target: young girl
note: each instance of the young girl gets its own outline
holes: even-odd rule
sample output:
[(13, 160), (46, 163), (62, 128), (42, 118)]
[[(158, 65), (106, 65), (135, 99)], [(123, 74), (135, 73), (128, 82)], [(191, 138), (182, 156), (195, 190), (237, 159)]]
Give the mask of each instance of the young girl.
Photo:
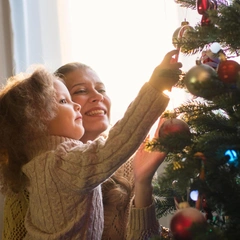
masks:
[[(1, 168), (3, 175), (3, 185), (5, 189), (18, 190), (26, 185), (30, 194), (30, 201), (25, 224), (28, 232), (25, 239), (101, 239), (103, 219), (100, 185), (133, 153), (144, 138), (151, 126), (167, 105), (168, 99), (163, 100), (161, 96), (151, 85), (161, 91), (172, 86), (177, 79), (171, 80), (161, 77), (161, 69), (166, 63), (156, 68), (149, 82), (144, 85), (134, 102), (129, 107), (123, 119), (112, 128), (106, 142), (101, 138), (93, 142), (84, 144), (79, 141), (84, 131), (81, 120), (80, 106), (72, 102), (69, 94), (64, 84), (42, 69), (36, 71), (30, 77), (20, 80), (12, 79), (0, 93), (0, 113), (1, 135), (0, 145), (1, 155)], [(180, 65), (174, 64), (171, 69), (178, 69)]]

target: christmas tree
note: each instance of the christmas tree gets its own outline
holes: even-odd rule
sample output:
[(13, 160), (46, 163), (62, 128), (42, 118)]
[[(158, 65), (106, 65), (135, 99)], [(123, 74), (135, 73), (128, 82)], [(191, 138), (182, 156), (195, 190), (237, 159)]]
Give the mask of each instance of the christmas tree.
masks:
[[(201, 21), (195, 26), (190, 26), (185, 20), (173, 35), (173, 43), (186, 57), (196, 53), (201, 53), (201, 58), (196, 60), (196, 65), (180, 76), (178, 87), (182, 88), (192, 94), (193, 98), (176, 108), (171, 112), (165, 112), (165, 116), (168, 120), (168, 126), (164, 129), (166, 133), (159, 131), (159, 138), (148, 143), (149, 149), (157, 149), (169, 151), (166, 161), (166, 166), (164, 171), (154, 184), (154, 193), (156, 197), (156, 203), (157, 213), (159, 218), (168, 214), (173, 214), (169, 234), (162, 232), (160, 239), (204, 239), (233, 240), (240, 239), (240, 209), (238, 209), (240, 202), (240, 66), (237, 60), (240, 52), (240, 0), (231, 1), (221, 0), (174, 0), (181, 7), (193, 9), (202, 16)], [(193, 211), (187, 218), (187, 222), (181, 218), (177, 219), (177, 212), (184, 210), (186, 205), (201, 213), (206, 221), (202, 224), (202, 220)], [(187, 235), (184, 227), (189, 226), (189, 222), (193, 224), (189, 227)], [(194, 220), (191, 216), (195, 216), (198, 220)], [(183, 122), (187, 124), (188, 130)]]

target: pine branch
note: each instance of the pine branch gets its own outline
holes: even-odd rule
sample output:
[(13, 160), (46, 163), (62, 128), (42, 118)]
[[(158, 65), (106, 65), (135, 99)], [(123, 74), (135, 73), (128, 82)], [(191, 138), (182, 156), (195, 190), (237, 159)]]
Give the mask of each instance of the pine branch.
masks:
[(182, 0), (178, 0), (176, 1), (180, 6), (181, 7), (185, 7), (191, 9), (196, 9), (196, 0), (184, 0), (186, 1)]

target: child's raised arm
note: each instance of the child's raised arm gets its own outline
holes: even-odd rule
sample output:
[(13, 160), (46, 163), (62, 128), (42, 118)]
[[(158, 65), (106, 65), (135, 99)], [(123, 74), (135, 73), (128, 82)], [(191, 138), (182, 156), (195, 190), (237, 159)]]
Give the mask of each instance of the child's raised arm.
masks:
[[(143, 85), (136, 97), (129, 106), (122, 119), (117, 122), (110, 130), (107, 140), (99, 146), (100, 139), (93, 142), (90, 149), (85, 151), (85, 157), (81, 157), (81, 161), (79, 161), (79, 153), (74, 157), (71, 153), (71, 161), (67, 161), (70, 163), (75, 162), (79, 165), (79, 169), (74, 165), (70, 167), (75, 173), (73, 174), (80, 177), (79, 186), (75, 185), (75, 186), (86, 190), (94, 188), (114, 173), (138, 148), (159, 116), (164, 112), (168, 104), (169, 98), (161, 92), (166, 89), (171, 90), (171, 88), (178, 80), (178, 75), (179, 69), (182, 65), (179, 63), (171, 63), (172, 56), (178, 52), (176, 51), (170, 51), (164, 58), (161, 64), (155, 68), (149, 81)], [(91, 161), (89, 159), (92, 154), (91, 150), (94, 145), (98, 146), (94, 163), (94, 169)], [(60, 181), (66, 182), (63, 177), (65, 173), (64, 171), (57, 174), (61, 177)], [(91, 182), (87, 180), (91, 177)], [(169, 70), (171, 74), (169, 76)], [(88, 153), (89, 157), (86, 157)]]

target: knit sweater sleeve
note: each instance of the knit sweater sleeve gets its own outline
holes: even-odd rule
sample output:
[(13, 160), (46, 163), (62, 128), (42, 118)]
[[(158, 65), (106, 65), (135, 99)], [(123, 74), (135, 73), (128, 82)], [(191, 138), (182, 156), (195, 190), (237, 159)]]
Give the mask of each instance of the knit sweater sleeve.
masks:
[(127, 179), (131, 186), (132, 188), (134, 185), (134, 180), (133, 163), (134, 155), (132, 155), (129, 160), (122, 165), (116, 172), (116, 173), (120, 172), (123, 178)]
[[(132, 199), (129, 203), (128, 209), (125, 210), (125, 215), (127, 215), (126, 219), (127, 221), (126, 229), (124, 229), (126, 235), (124, 239), (129, 240), (148, 240), (156, 236), (160, 236), (160, 226), (156, 214), (154, 199), (151, 205), (144, 208), (136, 208), (134, 205), (134, 181), (133, 164), (134, 154), (127, 162), (120, 167), (118, 171), (122, 171), (122, 176), (127, 179), (133, 188), (130, 197)], [(114, 226), (117, 230), (120, 226)], [(111, 219), (112, 223), (114, 222), (114, 219)], [(116, 214), (115, 217), (119, 215)]]
[(127, 240), (147, 240), (155, 236), (160, 236), (160, 228), (159, 223), (157, 219), (155, 210), (155, 206), (154, 201), (150, 206), (143, 208), (135, 208), (132, 204), (130, 211), (129, 220), (127, 230)]
[(134, 153), (149, 131), (151, 127), (167, 106), (169, 98), (163, 94), (158, 92), (147, 83), (146, 83), (141, 89), (138, 95), (128, 108), (123, 118), (114, 125), (110, 130), (108, 138), (104, 144), (100, 139), (92, 142), (84, 151), (80, 152), (78, 148), (72, 150), (67, 154), (60, 156), (61, 160), (58, 166), (56, 175), (59, 179), (58, 180), (74, 190), (80, 189), (84, 191), (93, 189), (108, 178)]

